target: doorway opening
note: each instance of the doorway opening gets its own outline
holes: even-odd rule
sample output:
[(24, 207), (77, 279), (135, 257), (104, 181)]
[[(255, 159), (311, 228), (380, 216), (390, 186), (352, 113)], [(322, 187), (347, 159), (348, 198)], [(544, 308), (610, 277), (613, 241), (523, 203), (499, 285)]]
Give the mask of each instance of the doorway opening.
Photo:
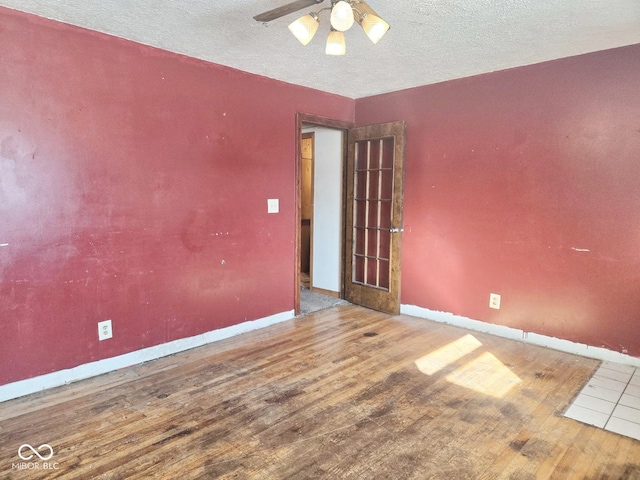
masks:
[[(319, 295), (332, 302), (334, 298), (392, 314), (398, 314), (400, 308), (401, 251), (403, 226), (404, 166), (406, 126), (404, 120), (356, 128), (351, 124), (298, 113), (296, 117), (296, 231), (294, 293), (295, 314), (308, 313), (307, 308), (301, 309), (301, 292)], [(305, 279), (308, 261), (308, 285)]]
[(295, 310), (296, 315), (302, 315), (343, 302), (344, 292), (344, 246), (346, 147), (347, 133), (352, 124), (310, 115), (298, 114), (296, 120), (297, 157), (296, 180), (296, 231)]

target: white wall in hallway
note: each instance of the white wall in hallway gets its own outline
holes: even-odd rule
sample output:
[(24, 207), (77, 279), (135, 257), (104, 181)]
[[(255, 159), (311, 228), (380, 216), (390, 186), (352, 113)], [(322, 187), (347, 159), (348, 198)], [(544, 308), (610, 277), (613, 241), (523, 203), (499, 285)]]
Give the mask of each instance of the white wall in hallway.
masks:
[(334, 292), (340, 292), (341, 260), (342, 207), (343, 157), (343, 131), (318, 126), (303, 129), (303, 132), (315, 132), (314, 171), (314, 210), (312, 224), (313, 233), (312, 248), (312, 287)]

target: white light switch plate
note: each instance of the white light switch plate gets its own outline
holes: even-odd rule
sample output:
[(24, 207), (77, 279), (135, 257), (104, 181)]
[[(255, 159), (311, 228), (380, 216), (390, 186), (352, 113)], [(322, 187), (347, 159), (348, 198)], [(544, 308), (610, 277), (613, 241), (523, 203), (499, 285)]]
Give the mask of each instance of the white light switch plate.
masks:
[(279, 199), (268, 199), (267, 204), (268, 202), (268, 213), (279, 213)]

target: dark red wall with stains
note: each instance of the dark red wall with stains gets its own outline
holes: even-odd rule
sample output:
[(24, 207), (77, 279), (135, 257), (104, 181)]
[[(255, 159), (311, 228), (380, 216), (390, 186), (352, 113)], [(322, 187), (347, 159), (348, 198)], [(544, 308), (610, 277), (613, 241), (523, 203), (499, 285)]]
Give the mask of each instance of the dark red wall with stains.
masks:
[[(0, 7), (0, 269), (0, 385), (294, 309), (295, 112), (302, 112), (348, 121), (354, 120), (354, 100), (271, 80), (5, 9)], [(114, 339), (97, 341), (97, 321), (113, 319)], [(280, 214), (267, 214), (267, 198), (280, 198)]]
[[(357, 100), (356, 123), (362, 125), (404, 119), (407, 123), (404, 256), (402, 268), (402, 303), (454, 314), (640, 356), (640, 45), (627, 47)], [(502, 295), (501, 310), (488, 309), (490, 292)]]

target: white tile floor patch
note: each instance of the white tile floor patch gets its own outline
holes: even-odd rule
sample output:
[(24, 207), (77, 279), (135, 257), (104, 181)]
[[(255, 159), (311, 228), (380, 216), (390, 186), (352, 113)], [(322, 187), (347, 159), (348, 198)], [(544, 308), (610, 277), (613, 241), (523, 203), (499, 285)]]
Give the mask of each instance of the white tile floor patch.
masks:
[(591, 425), (626, 436), (640, 440), (640, 368), (608, 362), (604, 362), (574, 400), (572, 404), (565, 412), (564, 416)]

